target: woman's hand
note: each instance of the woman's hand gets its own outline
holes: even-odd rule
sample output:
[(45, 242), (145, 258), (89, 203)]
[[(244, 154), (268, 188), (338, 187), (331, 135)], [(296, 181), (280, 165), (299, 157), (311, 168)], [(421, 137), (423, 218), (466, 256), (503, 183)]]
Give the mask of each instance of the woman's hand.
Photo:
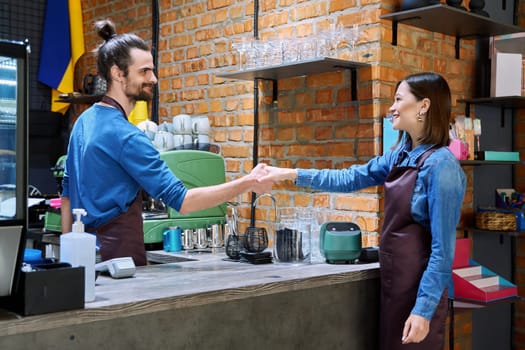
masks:
[(269, 192), (272, 188), (274, 182), (267, 181), (263, 182), (259, 181), (259, 179), (269, 174), (267, 165), (263, 163), (259, 163), (256, 167), (252, 169), (252, 170), (248, 176), (254, 179), (251, 191), (256, 193), (261, 194)]
[(259, 177), (258, 181), (261, 183), (268, 183), (266, 182), (277, 183), (286, 180), (294, 181), (297, 177), (297, 170), (289, 168), (282, 168), (270, 166), (267, 166), (264, 168), (267, 173), (266, 175)]
[(406, 321), (404, 326), (402, 338), (402, 344), (414, 343), (418, 343), (424, 340), (427, 335), (428, 335), (429, 331), (430, 320), (418, 315), (411, 314)]

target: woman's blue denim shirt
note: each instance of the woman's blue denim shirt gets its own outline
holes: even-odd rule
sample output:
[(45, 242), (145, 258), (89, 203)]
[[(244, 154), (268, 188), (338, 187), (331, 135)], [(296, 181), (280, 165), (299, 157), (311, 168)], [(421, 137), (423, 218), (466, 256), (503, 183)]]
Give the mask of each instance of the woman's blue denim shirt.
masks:
[[(456, 227), (459, 221), (466, 184), (465, 175), (458, 161), (446, 146), (437, 149), (428, 157), (419, 171), (411, 201), (411, 211), (413, 219), (420, 224), (429, 229), (432, 235), (430, 260), (420, 282), (416, 301), (411, 313), (431, 319), (439, 302), (445, 288), (449, 287), (449, 294), (454, 290), (451, 278), (456, 236)], [(320, 190), (335, 192), (350, 192), (376, 185), (383, 185), (387, 176), (394, 166), (397, 160), (401, 160), (398, 166), (416, 166), (418, 158), (434, 145), (419, 145), (414, 150), (410, 150), (410, 143), (401, 143), (397, 148), (388, 152), (382, 156), (376, 156), (367, 163), (362, 165), (354, 165), (346, 169), (338, 170), (298, 169), (296, 185), (309, 187)]]

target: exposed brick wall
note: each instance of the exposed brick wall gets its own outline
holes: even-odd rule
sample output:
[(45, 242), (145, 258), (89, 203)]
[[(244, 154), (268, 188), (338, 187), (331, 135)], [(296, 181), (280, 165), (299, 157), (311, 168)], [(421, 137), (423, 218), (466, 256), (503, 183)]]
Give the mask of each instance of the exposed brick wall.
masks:
[[(354, 59), (372, 65), (358, 71), (358, 101), (352, 101), (350, 91), (351, 75), (346, 71), (286, 79), (278, 81), (278, 100), (275, 105), (272, 100), (272, 83), (259, 82), (259, 160), (280, 166), (326, 168), (343, 168), (355, 163), (363, 163), (381, 152), (382, 118), (391, 104), (395, 83), (407, 74), (428, 70), (440, 73), (448, 80), (452, 90), (453, 114), (463, 114), (464, 106), (455, 102), (459, 98), (471, 98), (474, 88), (474, 41), (461, 40), (460, 60), (455, 59), (454, 38), (399, 24), (398, 46), (391, 46), (391, 22), (378, 19), (380, 15), (397, 9), (401, 0), (288, 0), (284, 1), (266, 0), (260, 2), (258, 29), (260, 37), (306, 37), (327, 28), (331, 23), (360, 26), (363, 40), (358, 44)], [(254, 83), (250, 81), (227, 80), (217, 77), (217, 73), (234, 70), (239, 60), (231, 45), (235, 38), (253, 35), (253, 1), (232, 0), (180, 1), (160, 0), (160, 32), (158, 73), (160, 94), (159, 118), (161, 122), (170, 120), (179, 113), (207, 115), (211, 121), (213, 142), (219, 144), (226, 162), (227, 178), (232, 179), (247, 173), (252, 168), (253, 140)], [(315, 207), (331, 214), (327, 219), (354, 221), (375, 238), (380, 230), (383, 213), (383, 194), (380, 186), (349, 194), (336, 194), (312, 191), (286, 184), (275, 187), (274, 193), (279, 206)], [(86, 48), (91, 51), (100, 43), (92, 29), (92, 22), (108, 16), (115, 21), (119, 32), (132, 31), (151, 43), (151, 0), (82, 0)], [(471, 349), (471, 313), (461, 313), (455, 320), (455, 349)], [(257, 225), (271, 229), (274, 218), (271, 201), (266, 198), (260, 201), (256, 213)], [(461, 220), (467, 225), (472, 223), (472, 169), (465, 168), (469, 182)], [(519, 239), (517, 273), (521, 291), (525, 282), (525, 243)], [(517, 340), (525, 349), (525, 307), (520, 303), (517, 308)], [(238, 199), (244, 204), (240, 210), (242, 232), (249, 224), (250, 211), (249, 204), (250, 198), (247, 194)], [(523, 156), (525, 152), (525, 129), (520, 128), (525, 116), (522, 110), (519, 115), (516, 140)], [(517, 167), (517, 187), (525, 191), (525, 169)], [(520, 0), (521, 25), (524, 26), (525, 0)], [(338, 57), (348, 59), (352, 55), (347, 51), (339, 50)]]

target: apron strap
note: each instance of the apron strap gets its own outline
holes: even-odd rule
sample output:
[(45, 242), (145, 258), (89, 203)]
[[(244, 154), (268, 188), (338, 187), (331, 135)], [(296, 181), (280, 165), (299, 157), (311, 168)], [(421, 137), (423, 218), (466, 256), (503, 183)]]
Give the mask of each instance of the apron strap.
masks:
[(126, 119), (128, 119), (127, 115), (124, 109), (120, 103), (112, 97), (105, 95), (101, 97), (101, 102), (103, 102), (117, 109), (123, 114)]

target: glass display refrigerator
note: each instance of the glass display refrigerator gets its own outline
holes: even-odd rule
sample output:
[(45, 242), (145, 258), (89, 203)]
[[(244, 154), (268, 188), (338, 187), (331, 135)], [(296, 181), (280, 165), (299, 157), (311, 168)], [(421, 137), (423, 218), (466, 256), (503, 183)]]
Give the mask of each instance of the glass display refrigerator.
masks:
[(28, 71), (30, 48), (28, 40), (20, 42), (0, 39), (0, 298), (4, 299), (15, 294), (25, 246), (25, 231), (27, 227), (28, 156), (27, 152), (28, 136)]

